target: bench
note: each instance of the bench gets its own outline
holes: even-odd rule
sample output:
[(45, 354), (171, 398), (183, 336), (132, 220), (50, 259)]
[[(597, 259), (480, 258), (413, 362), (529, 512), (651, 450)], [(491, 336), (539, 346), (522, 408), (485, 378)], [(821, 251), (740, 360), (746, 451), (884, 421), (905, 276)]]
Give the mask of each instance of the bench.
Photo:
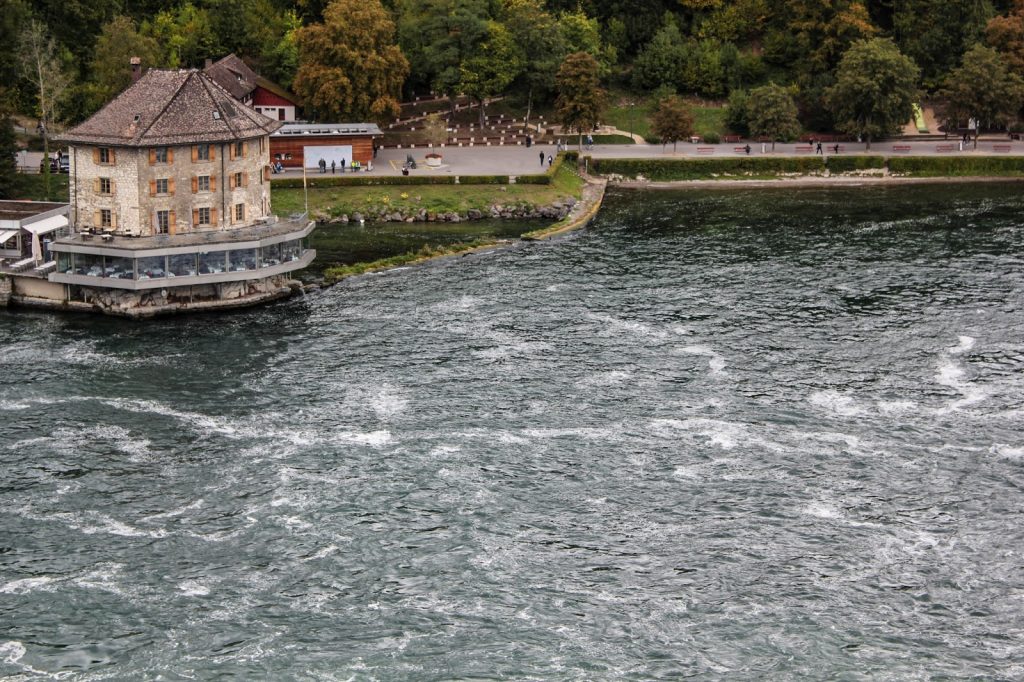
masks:
[(714, 154), (716, 148), (712, 147), (708, 147), (697, 147), (697, 154)]
[(893, 145), (892, 150), (893, 152), (902, 153), (906, 153), (910, 152), (912, 148), (911, 145)]
[(814, 151), (814, 147), (810, 145), (798, 145), (794, 148), (796, 153), (809, 153)]
[(733, 144), (741, 142), (741, 136), (737, 135), (727, 135), (722, 138), (722, 142)]
[(738, 147), (734, 147), (733, 149), (734, 153), (745, 154), (749, 152), (750, 148), (744, 146), (740, 146)]
[(1009, 153), (1012, 149), (1012, 145), (1008, 144), (1003, 144), (999, 145), (993, 145), (993, 151), (997, 153)]
[(937, 153), (949, 153), (954, 151), (955, 146), (951, 144), (946, 144), (942, 145), (937, 145), (935, 149)]

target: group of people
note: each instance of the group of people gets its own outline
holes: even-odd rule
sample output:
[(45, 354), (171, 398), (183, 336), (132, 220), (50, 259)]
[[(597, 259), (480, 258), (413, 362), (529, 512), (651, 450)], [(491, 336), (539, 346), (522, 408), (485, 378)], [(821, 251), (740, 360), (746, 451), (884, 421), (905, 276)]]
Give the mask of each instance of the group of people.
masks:
[[(325, 159), (321, 158), (318, 163), (321, 174), (327, 172), (327, 163)], [(330, 170), (331, 174), (335, 174), (337, 166), (335, 161), (333, 159), (330, 163)], [(342, 173), (345, 172), (346, 164), (346, 159), (342, 158), (340, 162), (340, 168)]]

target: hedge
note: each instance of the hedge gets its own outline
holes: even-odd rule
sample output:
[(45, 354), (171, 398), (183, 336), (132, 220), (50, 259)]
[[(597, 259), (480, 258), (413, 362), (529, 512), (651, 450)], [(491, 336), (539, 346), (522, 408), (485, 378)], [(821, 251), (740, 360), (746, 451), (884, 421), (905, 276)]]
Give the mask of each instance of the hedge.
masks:
[(821, 173), (826, 169), (823, 158), (816, 157), (749, 157), (706, 159), (591, 159), (590, 168), (597, 174), (614, 174), (630, 177), (642, 176), (652, 180), (682, 180), (706, 178), (715, 175), (770, 175), (786, 173), (802, 174)]
[(893, 157), (888, 159), (888, 166), (891, 173), (928, 177), (987, 176), (1013, 176), (1024, 175), (1024, 157), (1014, 156), (967, 156), (945, 157)]
[(871, 169), (883, 169), (886, 165), (886, 161), (885, 157), (879, 156), (831, 156), (826, 159), (826, 164), (831, 173), (843, 173)]

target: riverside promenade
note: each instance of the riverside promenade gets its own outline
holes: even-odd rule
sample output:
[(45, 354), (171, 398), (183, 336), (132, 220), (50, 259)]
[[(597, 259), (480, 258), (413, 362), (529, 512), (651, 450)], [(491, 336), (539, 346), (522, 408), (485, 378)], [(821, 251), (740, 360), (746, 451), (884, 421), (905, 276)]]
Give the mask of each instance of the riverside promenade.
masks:
[[(547, 169), (547, 157), (557, 155), (556, 144), (535, 144), (529, 148), (522, 146), (489, 146), (398, 149), (381, 149), (370, 173), (377, 175), (398, 176), (409, 155), (417, 162), (417, 168), (409, 172), (414, 175), (523, 175), (540, 173)], [(887, 156), (1024, 156), (1024, 142), (1000, 138), (983, 138), (975, 151), (971, 145), (959, 151), (960, 140), (942, 141), (897, 141), (875, 142), (868, 151), (864, 143), (840, 143), (840, 156), (868, 155)], [(597, 145), (581, 153), (597, 158), (686, 158), (690, 159), (739, 157), (747, 156), (745, 149), (747, 142), (711, 145), (680, 142), (677, 147), (645, 144)], [(814, 147), (806, 143), (777, 143), (773, 153), (770, 144), (750, 143), (750, 157), (810, 157), (816, 155)], [(425, 165), (425, 155), (433, 151), (443, 156), (441, 167), (430, 168)], [(822, 157), (836, 156), (832, 145), (825, 143)], [(301, 171), (293, 170), (272, 177), (301, 177)], [(311, 181), (322, 175), (315, 170), (307, 170), (307, 176)], [(578, 149), (574, 143), (566, 147), (570, 151)], [(543, 152), (544, 162), (539, 161)]]

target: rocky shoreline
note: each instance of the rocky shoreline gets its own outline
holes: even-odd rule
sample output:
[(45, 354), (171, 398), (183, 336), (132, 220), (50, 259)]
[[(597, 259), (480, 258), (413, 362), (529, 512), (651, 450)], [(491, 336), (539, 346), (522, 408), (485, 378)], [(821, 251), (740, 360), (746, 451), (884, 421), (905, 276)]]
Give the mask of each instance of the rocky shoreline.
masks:
[(407, 223), (420, 222), (442, 222), (455, 223), (485, 219), (548, 220), (558, 221), (566, 219), (577, 204), (576, 198), (569, 197), (543, 206), (537, 206), (528, 204), (508, 205), (494, 204), (485, 210), (469, 209), (463, 212), (451, 211), (432, 211), (422, 208), (412, 211), (403, 208), (389, 207), (372, 207), (362, 212), (344, 213), (337, 216), (332, 216), (325, 213), (315, 213), (312, 217), (320, 224), (339, 224), (373, 222), (403, 222)]

